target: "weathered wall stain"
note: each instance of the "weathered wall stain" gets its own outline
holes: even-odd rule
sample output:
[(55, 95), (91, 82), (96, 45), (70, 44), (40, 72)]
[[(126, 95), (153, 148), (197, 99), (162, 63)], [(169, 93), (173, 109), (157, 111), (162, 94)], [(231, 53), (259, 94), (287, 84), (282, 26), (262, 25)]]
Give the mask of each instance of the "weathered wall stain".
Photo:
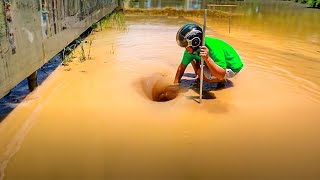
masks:
[(33, 44), (34, 38), (33, 33), (26, 28), (24, 27), (22, 27), (22, 30), (25, 32), (26, 36), (31, 44), (32, 42)]
[(5, 21), (4, 8), (4, 1), (0, 2), (0, 54), (2, 58), (2, 51), (3, 47), (2, 44), (3, 44), (2, 42), (4, 38), (6, 35), (6, 25)]
[(10, 0), (6, 0), (5, 3), (5, 17), (6, 21), (7, 33), (8, 38), (12, 53), (13, 54), (17, 53), (16, 52), (15, 40), (14, 35), (13, 22), (11, 12), (11, 4)]

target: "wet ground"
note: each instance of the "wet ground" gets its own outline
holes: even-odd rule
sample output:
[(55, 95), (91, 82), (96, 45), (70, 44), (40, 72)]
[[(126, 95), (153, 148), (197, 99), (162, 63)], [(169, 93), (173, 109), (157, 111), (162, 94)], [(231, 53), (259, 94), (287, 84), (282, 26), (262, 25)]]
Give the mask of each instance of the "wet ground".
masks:
[(151, 100), (154, 94), (172, 84), (183, 50), (176, 45), (175, 36), (179, 27), (189, 22), (203, 22), (200, 18), (157, 17), (127, 16), (128, 31), (121, 31), (110, 29), (95, 33), (91, 50), (92, 59), (81, 63), (76, 59), (67, 67), (60, 67), (50, 75), (37, 90), (26, 97), (0, 124), (0, 171), (2, 179), (240, 179), (316, 179), (320, 177), (318, 169), (320, 162), (319, 124), (320, 83), (317, 71), (319, 63), (318, 42), (289, 38), (283, 34), (271, 33), (254, 28), (250, 30), (244, 28), (234, 27), (228, 34), (228, 22), (208, 20), (208, 35), (224, 39), (237, 49), (245, 64), (245, 68), (222, 89), (216, 88), (216, 84), (206, 84), (205, 89), (209, 91), (208, 97), (200, 105), (194, 100), (198, 98), (192, 67), (188, 68), (183, 80), (179, 95), (173, 100), (166, 102), (156, 102)]

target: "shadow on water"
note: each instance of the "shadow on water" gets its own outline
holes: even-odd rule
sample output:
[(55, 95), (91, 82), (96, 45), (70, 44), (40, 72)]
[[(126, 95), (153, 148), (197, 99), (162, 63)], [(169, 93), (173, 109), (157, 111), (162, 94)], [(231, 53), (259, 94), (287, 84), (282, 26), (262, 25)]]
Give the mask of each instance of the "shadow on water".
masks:
[[(19, 103), (21, 103), (30, 92), (28, 86), (28, 84), (27, 79), (25, 79), (22, 81), (10, 91), (7, 95), (0, 99), (0, 122), (2, 122), (6, 117), (12, 111), (17, 107)], [(58, 54), (50, 60), (38, 70), (37, 71), (38, 77), (37, 81), (40, 86), (50, 74), (61, 64), (62, 60), (61, 56)]]
[[(216, 99), (216, 97), (213, 91), (217, 91), (233, 87), (234, 86), (233, 82), (227, 79), (224, 83), (213, 83), (203, 82), (203, 99)], [(190, 78), (195, 78), (193, 79), (182, 79), (180, 85), (186, 91), (188, 91), (190, 89), (197, 93), (198, 94), (200, 94), (200, 81), (195, 79), (196, 75), (193, 73), (186, 73), (182, 76)], [(188, 99), (190, 99), (194, 100), (199, 98), (199, 96), (187, 96)]]

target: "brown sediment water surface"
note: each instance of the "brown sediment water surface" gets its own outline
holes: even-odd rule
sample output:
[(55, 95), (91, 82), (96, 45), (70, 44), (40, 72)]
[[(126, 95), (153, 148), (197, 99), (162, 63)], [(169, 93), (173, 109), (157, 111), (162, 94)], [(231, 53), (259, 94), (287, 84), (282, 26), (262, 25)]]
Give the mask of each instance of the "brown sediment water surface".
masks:
[[(156, 102), (152, 100), (158, 93), (172, 84), (176, 70), (180, 62), (183, 51), (175, 42), (175, 36), (179, 27), (189, 22), (203, 23), (201, 18), (188, 19), (172, 17), (127, 16), (127, 31), (120, 31), (109, 29), (93, 34), (94, 40), (91, 49), (92, 59), (79, 64), (76, 59), (67, 67), (60, 67), (34, 92), (29, 95), (17, 108), (6, 117), (0, 125), (0, 179), (13, 179), (316, 179), (320, 177), (319, 169), (320, 163), (319, 118), (320, 93), (319, 62), (319, 44), (279, 36), (256, 29), (250, 31), (240, 28), (233, 28), (229, 35), (225, 24), (208, 19), (207, 35), (223, 39), (235, 47), (243, 59), (245, 66), (239, 75), (229, 81), (224, 89), (217, 89), (211, 84), (205, 84), (211, 98), (204, 99), (201, 105), (195, 101), (199, 95), (194, 87), (193, 69), (188, 67), (177, 97), (168, 102)], [(170, 87), (174, 94), (178, 87)]]

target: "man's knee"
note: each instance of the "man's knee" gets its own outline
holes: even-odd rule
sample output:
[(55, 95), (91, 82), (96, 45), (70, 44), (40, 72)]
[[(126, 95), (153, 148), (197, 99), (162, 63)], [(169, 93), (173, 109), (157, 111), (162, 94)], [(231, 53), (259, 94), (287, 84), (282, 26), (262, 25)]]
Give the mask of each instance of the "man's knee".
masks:
[[(205, 76), (207, 75), (203, 74), (203, 80), (206, 82), (210, 82), (210, 80)], [(201, 76), (201, 68), (197, 70), (197, 74), (200, 79)]]

